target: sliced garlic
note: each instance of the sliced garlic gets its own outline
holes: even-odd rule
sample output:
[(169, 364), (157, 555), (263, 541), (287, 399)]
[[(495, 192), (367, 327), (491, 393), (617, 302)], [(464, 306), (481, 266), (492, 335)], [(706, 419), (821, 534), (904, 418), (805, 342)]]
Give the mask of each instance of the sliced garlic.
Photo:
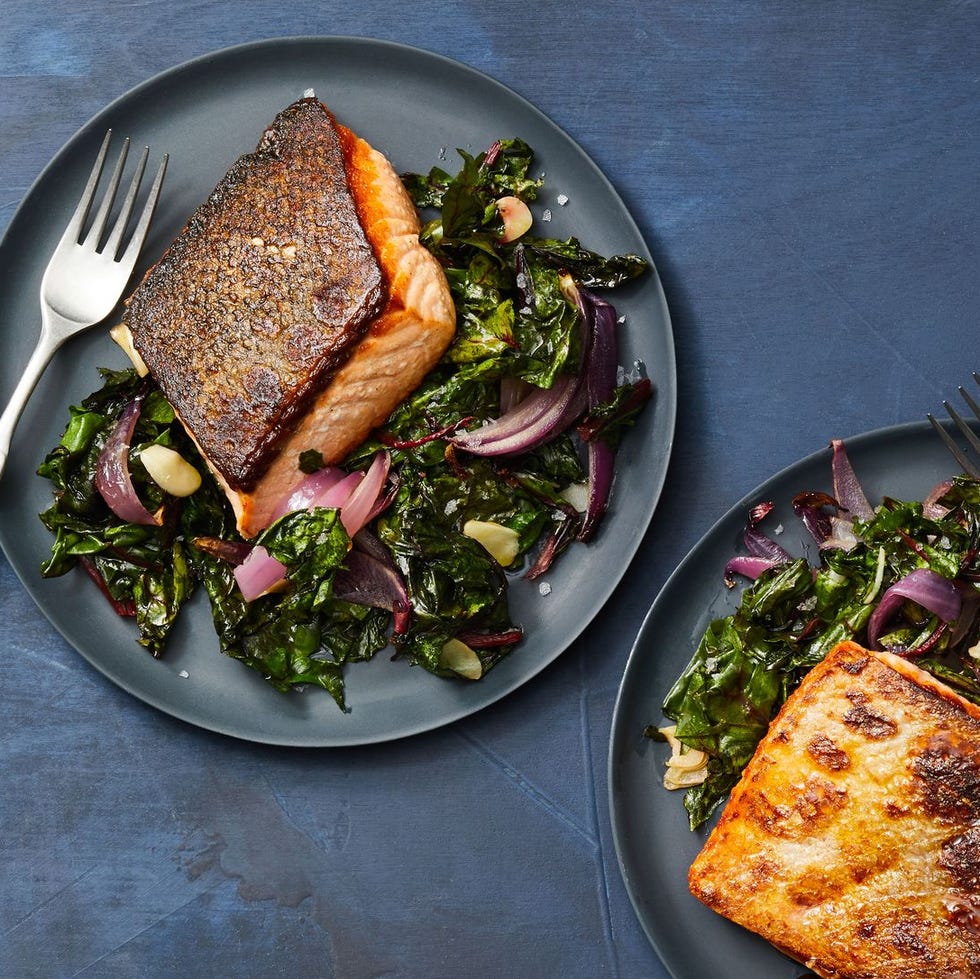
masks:
[(519, 536), (516, 531), (496, 522), (490, 521), (468, 520), (463, 527), (463, 534), (475, 540), (482, 545), (501, 566), (506, 567), (513, 563), (519, 551)]
[(673, 752), (666, 763), (667, 769), (664, 778), (664, 786), (668, 789), (685, 788), (702, 783), (707, 776), (708, 755), (703, 751), (689, 748), (676, 737), (676, 725), (658, 728)]
[(174, 450), (160, 444), (152, 444), (141, 450), (140, 460), (150, 477), (164, 490), (174, 496), (185, 497), (195, 492), (201, 484), (201, 477), (196, 469)]
[(514, 196), (506, 196), (499, 199), (496, 203), (498, 212), (503, 222), (504, 230), (500, 240), (505, 243), (513, 241), (520, 237), (529, 230), (533, 222), (532, 214), (526, 203)]
[(141, 356), (135, 348), (131, 331), (125, 323), (119, 323), (110, 329), (109, 333), (111, 338), (116, 342), (129, 358), (140, 377), (145, 377), (149, 372), (148, 368)]
[(693, 771), (705, 767), (707, 763), (707, 756), (705, 752), (694, 749), (689, 749), (671, 757), (666, 763), (669, 768), (680, 771)]
[(675, 790), (688, 788), (702, 783), (707, 776), (707, 769), (705, 767), (692, 771), (679, 771), (674, 769), (668, 768), (665, 774), (663, 782), (664, 787), (669, 790)]
[(440, 656), (440, 665), (467, 679), (478, 680), (482, 675), (483, 670), (482, 663), (474, 650), (460, 640), (452, 638), (443, 646)]

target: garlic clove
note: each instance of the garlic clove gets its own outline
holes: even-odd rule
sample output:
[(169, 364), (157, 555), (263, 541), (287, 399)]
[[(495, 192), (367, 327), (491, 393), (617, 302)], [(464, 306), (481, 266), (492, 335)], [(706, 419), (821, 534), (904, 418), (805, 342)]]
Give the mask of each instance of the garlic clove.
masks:
[(499, 199), (496, 203), (498, 212), (503, 222), (504, 230), (500, 240), (504, 243), (509, 243), (519, 238), (529, 230), (533, 222), (533, 218), (530, 210), (526, 203), (514, 196), (507, 196)]
[(129, 358), (140, 377), (145, 377), (150, 371), (134, 345), (131, 331), (125, 323), (121, 322), (112, 327), (109, 331), (110, 337), (116, 342)]
[(151, 444), (141, 451), (139, 458), (150, 477), (165, 491), (176, 497), (186, 497), (195, 492), (201, 485), (201, 477), (198, 471), (191, 465), (175, 450), (159, 444)]
[(483, 671), (482, 663), (474, 650), (460, 640), (452, 638), (443, 646), (440, 656), (440, 665), (467, 679), (476, 680), (481, 678)]
[(481, 544), (484, 548), (502, 567), (506, 567), (513, 563), (519, 551), (519, 536), (517, 532), (499, 523), (491, 521), (467, 520), (463, 527), (463, 534)]

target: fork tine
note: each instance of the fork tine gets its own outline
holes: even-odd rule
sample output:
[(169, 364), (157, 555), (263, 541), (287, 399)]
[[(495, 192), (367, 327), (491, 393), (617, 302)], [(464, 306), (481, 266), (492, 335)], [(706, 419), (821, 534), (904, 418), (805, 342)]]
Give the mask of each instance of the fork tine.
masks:
[(980, 438), (977, 437), (969, 425), (949, 403), (944, 400), (943, 405), (949, 415), (975, 452), (980, 452)]
[[(961, 386), (958, 387), (959, 392), (970, 408), (977, 419), (980, 420), (980, 406), (974, 398)], [(975, 381), (980, 385), (980, 379), (975, 372), (973, 375)]]
[(114, 258), (127, 225), (133, 208), (144, 172), (149, 153), (149, 146), (144, 148), (112, 231), (103, 249), (103, 253)]
[(949, 435), (945, 429), (931, 414), (927, 413), (926, 417), (949, 451), (966, 473), (976, 479), (980, 479), (980, 471), (961, 450), (953, 438)]
[(79, 239), (82, 228), (87, 218), (91, 205), (102, 171), (112, 133), (110, 128), (106, 133), (79, 202), (67, 226), (62, 238), (62, 242), (69, 241), (76, 243)]
[(127, 136), (124, 141), (109, 182), (90, 230), (86, 236), (85, 241), (90, 242), (95, 250), (99, 250), (99, 243), (105, 228), (127, 158), (130, 141)]
[(119, 260), (120, 264), (132, 268), (135, 264), (152, 219), (166, 171), (169, 155), (164, 154), (152, 184), (145, 204), (126, 250)]

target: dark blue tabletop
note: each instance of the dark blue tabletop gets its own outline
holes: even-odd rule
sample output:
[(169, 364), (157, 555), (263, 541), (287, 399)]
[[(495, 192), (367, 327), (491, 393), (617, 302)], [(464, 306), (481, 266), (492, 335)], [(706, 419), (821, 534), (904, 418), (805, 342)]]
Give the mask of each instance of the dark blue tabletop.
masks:
[(636, 919), (618, 870), (608, 814), (606, 761), (614, 700), (633, 637), (666, 576), (721, 513), (770, 474), (837, 437), (924, 417), (980, 367), (976, 337), (980, 227), (980, 13), (976, 2), (770, 3), (529, 3), (489, 0), (339, 3), (334, 0), (115, 3), (8, 0), (0, 17), (0, 231), (39, 172), (69, 137), (105, 104), (154, 73), (209, 51), (262, 37), (321, 34), (373, 36), (414, 45), (469, 63), (526, 96), (584, 147), (624, 197), (655, 257), (673, 317), (679, 381), (677, 438), (661, 505), (623, 584), (584, 635), (548, 669), (504, 700), (446, 728), (390, 744), (341, 750), (299, 750), (250, 745), (173, 720), (117, 689), (76, 654), (39, 613), (7, 563), (0, 558), (0, 932), (0, 976), (667, 976)]

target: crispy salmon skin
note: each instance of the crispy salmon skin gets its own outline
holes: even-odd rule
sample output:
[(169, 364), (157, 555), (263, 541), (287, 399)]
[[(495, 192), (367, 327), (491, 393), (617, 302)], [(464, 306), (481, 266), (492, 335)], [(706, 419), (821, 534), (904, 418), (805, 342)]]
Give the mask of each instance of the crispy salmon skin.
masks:
[(263, 135), (256, 151), (240, 158), (189, 220), (187, 226), (129, 299), (126, 318), (136, 349), (209, 460), (231, 487), (250, 488), (266, 467), (278, 443), (329, 375), (343, 360), (387, 299), (382, 271), (361, 225), (348, 181), (340, 137), (332, 117), (316, 99), (303, 99), (283, 110)]
[(839, 645), (804, 678), (771, 725), (688, 876), (691, 892), (710, 908), (757, 933), (825, 979), (921, 979), (980, 976), (980, 709), (907, 661), (846, 642)]
[(419, 215), (386, 157), (336, 121), (322, 102), (307, 96), (284, 109), (264, 133), (255, 152), (240, 157), (128, 300), (125, 319), (133, 346), (172, 405), (232, 503), (240, 532), (250, 537), (266, 526), (278, 503), (303, 476), (298, 466), (300, 452), (316, 449), (328, 464), (341, 461), (414, 390), (447, 348), (455, 333), (455, 311), (442, 268), (419, 241)]

